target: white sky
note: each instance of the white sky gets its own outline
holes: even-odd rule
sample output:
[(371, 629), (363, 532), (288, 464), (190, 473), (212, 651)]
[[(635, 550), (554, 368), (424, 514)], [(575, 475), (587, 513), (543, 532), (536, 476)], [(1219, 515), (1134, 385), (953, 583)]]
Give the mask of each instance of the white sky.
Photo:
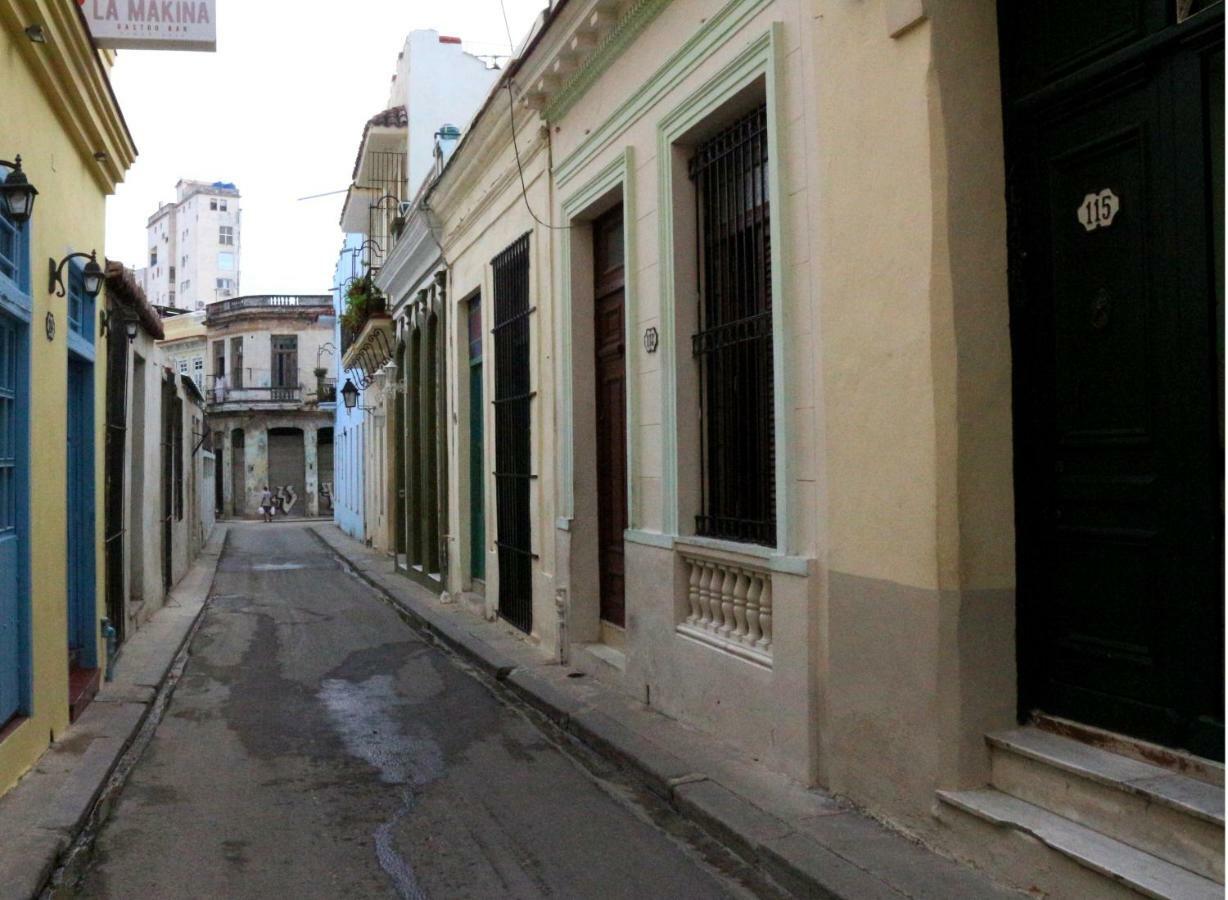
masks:
[[(463, 38), (465, 49), (476, 54), (508, 54), (508, 43), (498, 0), (437, 0), (429, 10), (402, 0), (348, 0), (344, 4), (288, 3), (283, 0), (218, 0), (218, 49), (216, 53), (120, 50), (112, 74), (113, 85), (140, 155), (107, 207), (106, 256), (134, 268), (144, 264), (147, 251), (145, 223), (160, 201), (172, 201), (179, 178), (235, 182), (242, 195), (242, 293), (328, 293), (342, 237), (338, 223), (343, 195), (298, 202), (299, 197), (347, 188), (365, 121), (383, 108), (405, 35), (414, 28), (429, 28)], [(505, 0), (513, 39), (519, 44), (544, 4), (543, 0)]]

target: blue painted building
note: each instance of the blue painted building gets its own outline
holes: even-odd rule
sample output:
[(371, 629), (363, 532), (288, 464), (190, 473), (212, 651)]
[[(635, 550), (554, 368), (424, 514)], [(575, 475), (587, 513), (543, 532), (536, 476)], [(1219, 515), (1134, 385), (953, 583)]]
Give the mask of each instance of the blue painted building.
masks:
[[(364, 513), (364, 478), (363, 465), (365, 438), (365, 424), (361, 398), (351, 411), (339, 397), (336, 405), (334, 435), (334, 519), (342, 530), (358, 540), (367, 541)], [(360, 248), (365, 236), (359, 234), (346, 234), (335, 269), (333, 284), (333, 295), (337, 314), (334, 344), (344, 352), (341, 318), (345, 308), (348, 283), (363, 272)], [(339, 392), (349, 376), (343, 371), (338, 371)]]

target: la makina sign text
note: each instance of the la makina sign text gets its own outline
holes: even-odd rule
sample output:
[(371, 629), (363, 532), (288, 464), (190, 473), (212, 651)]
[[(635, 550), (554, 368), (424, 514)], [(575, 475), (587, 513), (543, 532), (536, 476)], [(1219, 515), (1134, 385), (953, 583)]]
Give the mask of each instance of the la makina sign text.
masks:
[(113, 49), (150, 49), (214, 51), (216, 47), (216, 0), (78, 0), (98, 47)]

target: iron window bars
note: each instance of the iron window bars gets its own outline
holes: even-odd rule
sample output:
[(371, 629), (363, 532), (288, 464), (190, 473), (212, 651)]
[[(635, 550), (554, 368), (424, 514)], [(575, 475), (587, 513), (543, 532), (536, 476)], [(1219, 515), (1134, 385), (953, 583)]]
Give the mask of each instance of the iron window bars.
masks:
[(700, 275), (699, 330), (692, 337), (693, 354), (700, 367), (702, 506), (695, 523), (699, 535), (774, 546), (776, 542), (775, 451), (772, 309), (768, 183), (767, 113), (765, 104), (700, 145), (688, 168), (696, 187)]
[(496, 464), (497, 548), (499, 567), (499, 614), (525, 633), (532, 630), (532, 559), (530, 524), (531, 446), (530, 318), (532, 311), (529, 300), (529, 235), (525, 234), (492, 260), (494, 280), (494, 305), (495, 395), (494, 399)]

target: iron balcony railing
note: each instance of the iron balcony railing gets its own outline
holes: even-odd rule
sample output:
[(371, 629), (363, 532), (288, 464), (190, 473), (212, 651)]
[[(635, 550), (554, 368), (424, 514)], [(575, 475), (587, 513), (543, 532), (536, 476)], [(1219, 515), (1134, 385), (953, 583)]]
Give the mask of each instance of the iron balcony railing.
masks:
[(304, 389), (302, 384), (272, 384), (267, 372), (259, 373), (251, 369), (246, 369), (242, 383), (236, 385), (228, 375), (209, 375), (206, 397), (207, 403), (212, 406), (228, 403), (257, 405), (264, 404), (302, 404), (304, 397)]

